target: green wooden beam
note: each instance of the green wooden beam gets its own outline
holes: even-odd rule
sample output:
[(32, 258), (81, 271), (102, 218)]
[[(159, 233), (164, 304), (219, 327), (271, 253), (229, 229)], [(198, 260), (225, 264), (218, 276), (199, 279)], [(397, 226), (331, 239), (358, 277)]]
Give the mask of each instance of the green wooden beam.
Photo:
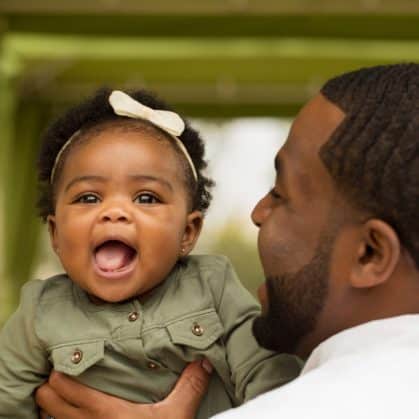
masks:
[(100, 85), (104, 83), (137, 85), (160, 84), (174, 85), (179, 93), (184, 86), (197, 86), (209, 84), (224, 86), (240, 89), (242, 85), (253, 85), (263, 91), (271, 88), (273, 84), (316, 84), (337, 73), (362, 66), (401, 61), (419, 61), (419, 41), (351, 41), (300, 39), (250, 39), (246, 38), (218, 40), (210, 39), (202, 40), (188, 39), (94, 38), (90, 37), (10, 35), (5, 41), (5, 47), (24, 62), (27, 85), (35, 89), (38, 84), (47, 93), (49, 85), (55, 88), (68, 84), (82, 87), (86, 84)]
[(74, 0), (70, 2), (65, 0), (0, 0), (0, 14), (6, 22), (9, 31), (111, 35), (116, 36), (138, 35), (147, 36), (243, 36), (284, 36), (374, 38), (403, 39), (418, 39), (419, 2), (415, 0), (358, 0), (346, 1), (324, 0), (179, 0), (175, 2), (168, 0), (140, 1), (136, 0)]
[(191, 37), (210, 38), (239, 36), (264, 37), (293, 37), (363, 39), (419, 39), (419, 13), (373, 14), (320, 14), (308, 13), (299, 15), (251, 14), (234, 15), (230, 14), (210, 16), (202, 14), (192, 16), (171, 14), (159, 15), (109, 14), (92, 15), (67, 13), (63, 14), (29, 14), (4, 14), (3, 18), (9, 32), (86, 35), (99, 35), (117, 37), (133, 36), (152, 37)]
[(341, 1), (337, 0), (300, 0), (296, 1), (282, 0), (179, 0), (175, 2), (168, 0), (141, 1), (135, 0), (71, 0), (73, 1), (59, 0), (0, 0), (0, 11), (11, 13), (25, 13), (30, 12), (35, 14), (40, 12), (57, 13), (66, 13), (70, 12), (102, 14), (110, 13), (119, 14), (133, 13), (162, 14), (197, 14), (202, 13), (212, 15), (237, 13), (235, 14), (252, 13), (277, 14), (305, 14), (309, 13), (326, 14), (334, 13), (351, 14), (363, 12), (372, 14), (378, 12), (391, 14), (396, 12), (419, 13), (419, 4), (413, 0), (362, 0)]
[(244, 37), (227, 39), (163, 38), (130, 38), (67, 36), (50, 36), (31, 34), (10, 34), (5, 39), (5, 48), (11, 50), (26, 60), (49, 60), (56, 59), (79, 60), (111, 59), (117, 61), (127, 59), (135, 60), (160, 59), (203, 59), (207, 58), (233, 60), (239, 58), (290, 58), (371, 59), (379, 59), (384, 58), (396, 60), (408, 57), (419, 57), (419, 41), (348, 40), (299, 38), (257, 39)]
[[(21, 93), (44, 104), (67, 104), (78, 100), (88, 92), (104, 85), (119, 87), (147, 87), (157, 92), (173, 104), (183, 109), (195, 109), (208, 110), (210, 106), (232, 112), (242, 109), (247, 115), (253, 105), (254, 112), (259, 115), (262, 109), (294, 109), (317, 91), (325, 80), (337, 74), (364, 66), (403, 61), (419, 61), (419, 41), (345, 40), (328, 39), (262, 38), (257, 39), (247, 38), (208, 39), (182, 38), (128, 38), (10, 34), (5, 41), (6, 48), (21, 59), (25, 66), (24, 76), (21, 81)], [(194, 110), (194, 114), (202, 112)]]

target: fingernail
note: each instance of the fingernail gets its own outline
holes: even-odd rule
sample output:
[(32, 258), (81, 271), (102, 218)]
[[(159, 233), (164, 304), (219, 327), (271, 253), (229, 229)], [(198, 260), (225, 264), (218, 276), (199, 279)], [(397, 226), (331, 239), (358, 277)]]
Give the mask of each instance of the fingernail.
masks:
[(211, 364), (207, 359), (203, 359), (201, 362), (201, 365), (204, 370), (209, 374), (211, 374), (213, 370), (213, 366)]

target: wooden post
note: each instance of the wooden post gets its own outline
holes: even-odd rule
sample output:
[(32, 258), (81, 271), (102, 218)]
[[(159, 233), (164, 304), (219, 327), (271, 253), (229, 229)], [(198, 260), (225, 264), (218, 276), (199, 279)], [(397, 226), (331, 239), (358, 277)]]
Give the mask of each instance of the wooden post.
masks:
[(37, 185), (36, 164), (39, 146), (39, 141), (42, 122), (42, 108), (35, 103), (27, 103), (21, 101), (15, 109), (16, 120), (15, 134), (9, 149), (9, 158), (11, 162), (8, 168), (8, 180), (5, 185), (5, 213), (7, 221), (5, 259), (5, 268), (6, 278), (9, 278), (8, 292), (9, 304), (9, 310), (16, 308), (19, 298), (21, 286), (30, 278), (37, 251), (41, 223), (38, 217), (35, 205), (37, 196)]
[(15, 87), (16, 77), (20, 68), (15, 61), (0, 47), (0, 227), (0, 325), (11, 310), (10, 285), (11, 281), (7, 267), (8, 263), (7, 258), (9, 245), (8, 240), (11, 234), (7, 210), (9, 197), (7, 196), (9, 188), (10, 174), (13, 163), (11, 160), (11, 147), (14, 136), (16, 105), (17, 101)]

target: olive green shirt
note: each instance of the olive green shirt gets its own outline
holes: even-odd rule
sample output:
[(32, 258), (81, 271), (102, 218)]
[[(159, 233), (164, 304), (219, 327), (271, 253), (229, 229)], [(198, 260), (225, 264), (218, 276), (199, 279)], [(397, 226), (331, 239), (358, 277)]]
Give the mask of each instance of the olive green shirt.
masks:
[(29, 281), (23, 288), (20, 306), (4, 327), (0, 335), (0, 419), (38, 418), (33, 396), (34, 390), (46, 380), (52, 368), (72, 376), (86, 385), (131, 401), (149, 403), (161, 400), (170, 392), (186, 365), (196, 359), (207, 358), (216, 369), (196, 418), (203, 419), (239, 404), (273, 388), (281, 385), (296, 377), (300, 369), (300, 362), (292, 356), (273, 353), (260, 348), (252, 335), (252, 321), (261, 312), (258, 304), (240, 283), (227, 259), (220, 256), (189, 256), (183, 265), (177, 266), (165, 281), (146, 296), (125, 303), (107, 304), (93, 304), (85, 292), (65, 275), (60, 275), (44, 280)]

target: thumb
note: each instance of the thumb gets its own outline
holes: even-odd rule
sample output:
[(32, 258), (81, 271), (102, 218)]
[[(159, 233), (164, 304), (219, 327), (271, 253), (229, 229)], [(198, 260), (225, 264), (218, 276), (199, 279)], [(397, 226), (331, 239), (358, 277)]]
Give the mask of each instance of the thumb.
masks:
[(213, 369), (212, 365), (205, 358), (204, 360), (196, 361), (190, 364), (185, 368), (172, 392), (169, 395), (162, 403), (165, 408), (169, 408), (172, 414), (174, 408), (181, 419), (193, 419), (199, 407), (201, 401), (207, 390), (210, 378), (210, 375)]

